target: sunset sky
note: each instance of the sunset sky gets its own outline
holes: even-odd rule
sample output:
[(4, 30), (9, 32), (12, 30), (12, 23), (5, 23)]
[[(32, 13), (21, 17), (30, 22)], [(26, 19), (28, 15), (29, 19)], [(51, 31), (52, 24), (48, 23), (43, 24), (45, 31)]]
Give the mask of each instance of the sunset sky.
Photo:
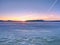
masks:
[(49, 20), (60, 20), (60, 0), (0, 0), (0, 20), (34, 20), (38, 19)]

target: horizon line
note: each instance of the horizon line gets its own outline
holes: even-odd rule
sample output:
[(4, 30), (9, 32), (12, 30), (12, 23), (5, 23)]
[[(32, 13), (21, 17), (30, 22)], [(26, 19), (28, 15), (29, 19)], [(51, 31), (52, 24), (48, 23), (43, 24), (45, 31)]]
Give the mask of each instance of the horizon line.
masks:
[[(30, 21), (28, 20), (0, 20), (1, 21)], [(36, 19), (34, 20), (39, 20), (48, 21), (60, 21), (60, 20), (48, 20), (40, 19)], [(33, 20), (35, 19), (31, 19)]]

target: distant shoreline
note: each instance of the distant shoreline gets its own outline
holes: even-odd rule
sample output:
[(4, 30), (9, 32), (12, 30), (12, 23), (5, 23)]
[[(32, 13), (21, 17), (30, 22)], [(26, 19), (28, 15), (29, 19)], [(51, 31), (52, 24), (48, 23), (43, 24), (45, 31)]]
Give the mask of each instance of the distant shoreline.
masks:
[(47, 20), (49, 21), (45, 20), (32, 20), (20, 21), (15, 21), (11, 20), (3, 21), (5, 20), (0, 20), (0, 22), (60, 22), (60, 20)]

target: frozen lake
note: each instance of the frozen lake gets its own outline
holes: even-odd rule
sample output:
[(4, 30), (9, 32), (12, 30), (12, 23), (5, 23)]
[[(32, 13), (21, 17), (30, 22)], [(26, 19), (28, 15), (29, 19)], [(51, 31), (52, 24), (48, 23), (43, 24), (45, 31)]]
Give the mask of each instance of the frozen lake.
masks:
[(22, 22), (24, 23), (18, 22), (0, 22), (0, 45), (60, 45), (60, 22)]

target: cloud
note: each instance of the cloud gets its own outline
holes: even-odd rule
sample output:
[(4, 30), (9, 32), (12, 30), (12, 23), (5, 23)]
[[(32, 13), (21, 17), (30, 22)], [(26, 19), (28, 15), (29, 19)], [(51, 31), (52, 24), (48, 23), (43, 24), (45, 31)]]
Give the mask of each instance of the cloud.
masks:
[(48, 12), (51, 11), (51, 10), (56, 4), (58, 0), (55, 0), (52, 4), (48, 10)]

